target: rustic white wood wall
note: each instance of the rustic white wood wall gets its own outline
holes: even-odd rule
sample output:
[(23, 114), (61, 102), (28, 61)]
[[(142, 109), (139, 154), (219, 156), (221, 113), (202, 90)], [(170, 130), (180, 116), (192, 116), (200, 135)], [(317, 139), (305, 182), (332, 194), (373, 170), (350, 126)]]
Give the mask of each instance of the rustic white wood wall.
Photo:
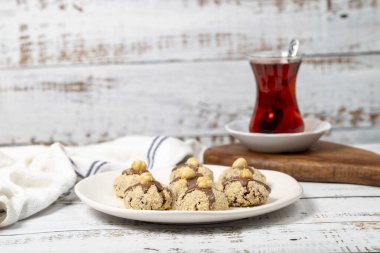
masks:
[(197, 137), (206, 143), (218, 143), (230, 141), (223, 129), (224, 124), (232, 120), (250, 116), (255, 96), (254, 81), (246, 57), (250, 52), (285, 49), (289, 40), (294, 37), (300, 38), (303, 53), (307, 55), (301, 67), (297, 83), (299, 104), (303, 114), (327, 120), (333, 123), (335, 129), (327, 139), (348, 143), (380, 142), (380, 2), (376, 0), (341, 1), (337, 0), (251, 0), (143, 0), (139, 1), (125, 0), (101, 1), (77, 0), (0, 0), (0, 144), (15, 144), (60, 141), (71, 144), (91, 143), (110, 139), (127, 134), (160, 134)]

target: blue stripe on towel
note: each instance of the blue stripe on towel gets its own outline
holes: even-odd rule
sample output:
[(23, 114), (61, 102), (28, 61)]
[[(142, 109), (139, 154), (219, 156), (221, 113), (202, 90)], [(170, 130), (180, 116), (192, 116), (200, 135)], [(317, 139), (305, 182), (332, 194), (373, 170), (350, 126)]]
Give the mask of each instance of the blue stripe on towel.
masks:
[(75, 169), (75, 174), (81, 179), (83, 179), (85, 177)]
[(152, 153), (152, 159), (148, 166), (148, 170), (151, 170), (152, 169), (154, 164), (155, 156), (159, 147), (168, 137), (161, 137), (160, 141), (157, 144), (154, 149)]
[(152, 152), (153, 148), (157, 141), (160, 137), (161, 136), (156, 136), (153, 140), (148, 150), (147, 154), (147, 158), (148, 170), (150, 165), (151, 164), (151, 160)]
[(75, 174), (81, 179), (82, 179), (86, 176), (84, 176), (78, 171), (78, 167), (74, 161), (69, 157), (68, 158), (72, 165), (74, 169)]
[(86, 177), (90, 176), (92, 171), (97, 163), (100, 161), (98, 160), (96, 161), (94, 161), (91, 165), (85, 176)]
[[(92, 162), (86, 174), (87, 175), (83, 175), (78, 171), (78, 167), (75, 163), (70, 157), (69, 159), (70, 161), (73, 166), (75, 174), (81, 179), (88, 177), (92, 174), (95, 174), (98, 173), (103, 166), (109, 162), (106, 161), (99, 161), (99, 160)], [(92, 172), (93, 170), (93, 173)]]
[(93, 174), (95, 174), (99, 172), (102, 166), (103, 166), (109, 162), (106, 161), (104, 161), (98, 165), (96, 169), (95, 169)]

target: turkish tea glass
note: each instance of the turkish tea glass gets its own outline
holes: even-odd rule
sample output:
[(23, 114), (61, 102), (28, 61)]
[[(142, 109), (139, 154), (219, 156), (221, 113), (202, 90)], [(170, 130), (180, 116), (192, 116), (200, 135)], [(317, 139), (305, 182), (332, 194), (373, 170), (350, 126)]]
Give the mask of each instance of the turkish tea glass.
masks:
[(261, 54), (250, 56), (250, 65), (255, 77), (257, 90), (255, 107), (251, 119), (249, 127), (249, 132), (260, 133), (274, 134), (281, 133), (296, 133), (304, 131), (304, 123), (297, 104), (296, 93), (296, 79), (299, 68), (302, 61), (301, 57), (290, 57), (285, 53)]

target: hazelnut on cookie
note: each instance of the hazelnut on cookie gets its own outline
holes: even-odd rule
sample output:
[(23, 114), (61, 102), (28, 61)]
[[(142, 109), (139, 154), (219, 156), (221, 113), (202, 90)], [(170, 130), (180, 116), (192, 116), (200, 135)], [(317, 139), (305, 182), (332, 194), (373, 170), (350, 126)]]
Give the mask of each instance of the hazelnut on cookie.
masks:
[(184, 167), (179, 171), (180, 172), (175, 174), (179, 175), (171, 181), (169, 185), (169, 189), (172, 191), (174, 199), (176, 200), (177, 198), (182, 192), (187, 190), (190, 186), (194, 185), (199, 177), (203, 177), (204, 175), (200, 173), (196, 173), (194, 170), (189, 167)]
[(204, 176), (209, 177), (212, 181), (213, 179), (213, 172), (208, 168), (200, 164), (198, 160), (194, 157), (190, 157), (185, 163), (177, 165), (177, 166), (173, 168), (170, 177), (170, 181), (172, 181), (177, 178), (180, 178), (183, 173), (182, 170), (187, 170), (187, 171), (191, 170), (196, 174), (201, 174)]
[(132, 164), (131, 168), (129, 168), (123, 171), (122, 174), (117, 177), (114, 182), (113, 187), (114, 192), (118, 197), (122, 198), (124, 197), (124, 193), (127, 188), (139, 182), (139, 175), (145, 172), (146, 172), (146, 170), (147, 166), (145, 162), (140, 160), (135, 160)]
[[(243, 170), (247, 171), (247, 170), (252, 174), (252, 178), (261, 182), (266, 183), (266, 177), (257, 169), (252, 166), (249, 166), (245, 158), (239, 158), (234, 161), (234, 162), (231, 167), (222, 172), (222, 173), (219, 177), (217, 185), (217, 188), (220, 189), (222, 181), (227, 178), (236, 177), (240, 176), (240, 172)], [(248, 172), (243, 172), (246, 173)]]

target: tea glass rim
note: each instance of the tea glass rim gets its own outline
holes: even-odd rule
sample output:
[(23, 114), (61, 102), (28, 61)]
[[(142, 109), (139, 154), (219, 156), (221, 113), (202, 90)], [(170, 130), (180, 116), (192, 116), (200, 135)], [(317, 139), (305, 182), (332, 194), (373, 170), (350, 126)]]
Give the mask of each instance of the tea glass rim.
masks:
[(258, 51), (260, 52), (255, 52), (247, 56), (249, 61), (251, 62), (259, 60), (279, 60), (281, 61), (286, 60), (290, 62), (301, 62), (303, 57), (299, 54), (295, 56), (289, 56), (287, 51)]

